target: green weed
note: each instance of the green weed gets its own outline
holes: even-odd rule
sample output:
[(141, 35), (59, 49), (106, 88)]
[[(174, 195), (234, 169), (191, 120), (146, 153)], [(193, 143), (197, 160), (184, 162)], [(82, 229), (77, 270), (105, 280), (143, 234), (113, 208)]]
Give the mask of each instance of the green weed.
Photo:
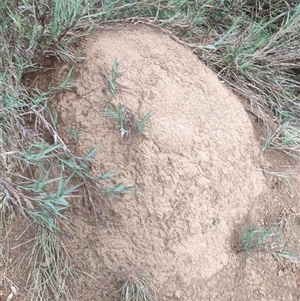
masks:
[(133, 135), (141, 134), (147, 130), (152, 112), (150, 111), (143, 117), (139, 121), (135, 116), (132, 111), (126, 108), (125, 106), (119, 105), (117, 107), (110, 103), (107, 106), (105, 110), (102, 114), (103, 116), (115, 119), (117, 120), (118, 125), (122, 138), (128, 138)]
[[(123, 138), (128, 138), (133, 135), (140, 134), (146, 131), (149, 124), (149, 122), (152, 112), (150, 111), (143, 117), (139, 120), (134, 116), (133, 112), (124, 106), (119, 104), (117, 107), (111, 103), (109, 103), (106, 108), (102, 114), (103, 116), (116, 119), (118, 124), (122, 139)], [(111, 75), (109, 75), (105, 69), (103, 72), (108, 83), (112, 100), (115, 97), (118, 90), (118, 85), (116, 81), (122, 74), (118, 72), (119, 63), (116, 58), (113, 61)]]
[(80, 136), (81, 136), (81, 133), (77, 130), (79, 129), (74, 128), (70, 127), (72, 128), (69, 128), (69, 134), (72, 140), (75, 145), (78, 144)]
[(243, 232), (239, 240), (239, 246), (241, 250), (247, 252), (249, 255), (253, 252), (264, 253), (268, 253), (279, 257), (283, 257), (293, 262), (299, 262), (299, 257), (291, 253), (286, 251), (286, 243), (282, 239), (282, 233), (280, 227), (276, 228), (258, 227), (260, 228), (251, 228)]
[(113, 61), (111, 73), (110, 76), (107, 71), (108, 70), (104, 70), (103, 73), (109, 85), (109, 87), (110, 93), (112, 98), (114, 98), (119, 88), (118, 89), (117, 79), (122, 76), (122, 72), (121, 74), (118, 70), (119, 64), (116, 58)]
[(136, 120), (137, 128), (138, 126), (138, 132), (141, 133), (145, 132), (148, 128), (151, 116), (152, 116), (152, 112), (150, 110), (148, 113), (139, 120)]

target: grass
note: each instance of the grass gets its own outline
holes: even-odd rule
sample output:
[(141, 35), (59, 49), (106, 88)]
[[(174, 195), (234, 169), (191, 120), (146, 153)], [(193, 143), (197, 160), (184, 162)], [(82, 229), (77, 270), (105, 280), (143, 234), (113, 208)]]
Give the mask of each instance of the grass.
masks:
[(285, 250), (287, 244), (283, 241), (282, 236), (282, 230), (280, 224), (279, 227), (271, 228), (264, 227), (252, 228), (248, 229), (244, 231), (239, 240), (239, 246), (241, 251), (244, 251), (250, 254), (254, 252), (263, 253), (268, 253), (273, 255), (279, 257), (285, 258), (293, 262), (298, 263), (299, 261), (299, 257)]
[(52, 300), (73, 300), (69, 287), (70, 284), (74, 285), (77, 277), (77, 271), (71, 267), (69, 255), (69, 250), (66, 250), (62, 244), (59, 236), (40, 226), (37, 230), (37, 234), (32, 248), (29, 253), (24, 255), (30, 257), (30, 266), (27, 285), (28, 287), (28, 300), (48, 300), (49, 293), (52, 297)]
[(291, 182), (291, 180), (295, 179), (295, 176), (293, 174), (282, 172), (270, 171), (266, 168), (262, 168), (261, 170), (266, 174), (272, 175), (279, 178), (283, 179), (289, 187), (292, 192), (293, 190), (293, 186)]
[(107, 70), (104, 70), (103, 73), (109, 85), (110, 95), (111, 93), (111, 98), (114, 98), (119, 90), (117, 82), (117, 79), (122, 76), (122, 72), (121, 74), (118, 70), (119, 64), (116, 58), (113, 61), (111, 73), (110, 76)]
[(146, 275), (142, 274), (137, 274), (139, 275), (129, 275), (122, 283), (120, 289), (121, 301), (155, 301), (157, 300), (156, 296), (156, 292), (155, 288), (153, 284)]
[[(150, 111), (140, 119), (137, 119), (131, 110), (122, 105), (115, 106), (110, 102), (102, 114), (103, 116), (115, 119), (117, 121), (120, 132), (122, 138), (128, 138), (134, 135), (140, 134), (145, 132), (148, 128), (152, 112)], [(113, 61), (111, 75), (108, 74), (107, 71), (104, 71), (104, 75), (108, 83), (111, 96), (111, 100), (114, 98), (119, 90), (117, 80), (121, 75), (118, 71), (119, 64), (116, 58)]]
[(118, 125), (120, 132), (122, 138), (128, 138), (134, 135), (140, 134), (145, 132), (148, 128), (149, 123), (152, 112), (150, 111), (144, 116), (140, 119), (136, 119), (136, 118), (132, 111), (128, 109), (122, 105), (118, 105), (117, 107), (110, 103), (102, 114), (103, 116), (112, 118), (117, 120)]
[(72, 128), (69, 128), (69, 134), (74, 144), (77, 145), (79, 141), (80, 137), (82, 133), (79, 132), (78, 129), (74, 128), (70, 127)]
[[(82, 59), (71, 46), (78, 37), (89, 33), (93, 24), (110, 24), (118, 22), (147, 23), (153, 26), (159, 26), (188, 46), (231, 87), (251, 103), (261, 107), (277, 122), (278, 127), (271, 132), (264, 145), (265, 149), (275, 148), (299, 159), (300, 153), (300, 117), (299, 94), (300, 54), (298, 50), (300, 41), (300, 6), (297, 0), (285, 1), (254, 0), (240, 1), (208, 0), (197, 1), (179, 0), (142, 0), (138, 1), (116, 0), (76, 0), (46, 1), (22, 0), (2, 0), (0, 6), (0, 47), (1, 51), (0, 66), (0, 162), (1, 226), (18, 214), (29, 219), (36, 230), (36, 240), (31, 253), (31, 277), (28, 281), (33, 300), (47, 299), (47, 293), (61, 299), (70, 298), (65, 279), (70, 274), (67, 265), (63, 265), (62, 258), (67, 256), (59, 239), (62, 230), (59, 226), (59, 220), (65, 219), (65, 212), (70, 206), (69, 198), (81, 194), (92, 204), (96, 217), (101, 210), (95, 201), (100, 197), (109, 201), (133, 189), (123, 184), (110, 185), (113, 174), (107, 170), (97, 176), (90, 174), (90, 165), (98, 149), (92, 148), (84, 155), (73, 154), (57, 130), (57, 118), (51, 110), (51, 100), (58, 91), (72, 89), (72, 72), (59, 84), (41, 92), (37, 87), (28, 87), (23, 83), (27, 74), (39, 70), (45, 60), (50, 57), (67, 62), (75, 62)], [(260, 228), (246, 231), (242, 240), (244, 251), (259, 250), (266, 251), (288, 257), (274, 232)], [(145, 131), (150, 118), (151, 111), (138, 121), (126, 107), (108, 107), (106, 113), (118, 121), (122, 138), (132, 133)], [(118, 93), (117, 79), (121, 76), (118, 70), (118, 62), (114, 60), (111, 75), (105, 71), (112, 99)], [(46, 263), (46, 271), (37, 267), (48, 258), (56, 258), (61, 261), (55, 267)], [(81, 133), (76, 129), (70, 129), (70, 135), (74, 144), (78, 143)], [(127, 286), (135, 294), (137, 288), (129, 282)], [(51, 234), (48, 240), (45, 233)], [(127, 119), (131, 122), (128, 128)]]

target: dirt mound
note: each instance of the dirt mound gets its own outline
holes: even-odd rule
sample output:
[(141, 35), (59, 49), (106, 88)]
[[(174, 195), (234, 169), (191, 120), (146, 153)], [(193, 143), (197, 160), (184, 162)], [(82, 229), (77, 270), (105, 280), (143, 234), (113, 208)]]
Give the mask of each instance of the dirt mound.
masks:
[[(85, 205), (76, 204), (71, 218), (78, 230), (78, 234), (70, 243), (72, 254), (83, 270), (87, 270), (98, 282), (100, 291), (105, 292), (110, 281), (117, 281), (119, 276), (131, 271), (142, 271), (149, 275), (159, 289), (161, 300), (199, 300), (204, 282), (228, 265), (232, 253), (231, 238), (236, 227), (256, 202), (259, 195), (264, 189), (265, 180), (257, 165), (259, 154), (259, 147), (253, 133), (252, 125), (243, 107), (233, 94), (229, 92), (211, 71), (201, 63), (194, 54), (159, 31), (146, 27), (129, 27), (117, 29), (100, 31), (85, 40), (86, 59), (75, 71), (77, 79), (76, 92), (68, 92), (61, 96), (56, 106), (59, 112), (61, 128), (77, 127), (83, 134), (80, 139), (80, 148), (82, 152), (94, 146), (100, 146), (101, 150), (93, 167), (94, 174), (109, 170), (117, 170), (119, 179), (135, 185), (135, 193), (126, 196), (110, 210), (104, 209), (103, 224), (96, 226), (92, 214)], [(152, 110), (151, 129), (145, 135), (135, 136), (128, 140), (121, 139), (115, 121), (101, 116), (109, 97), (107, 82), (103, 75), (103, 69), (110, 70), (115, 57), (120, 64), (119, 71), (124, 73), (118, 81), (120, 90), (114, 102), (127, 107), (137, 116), (141, 116)]]

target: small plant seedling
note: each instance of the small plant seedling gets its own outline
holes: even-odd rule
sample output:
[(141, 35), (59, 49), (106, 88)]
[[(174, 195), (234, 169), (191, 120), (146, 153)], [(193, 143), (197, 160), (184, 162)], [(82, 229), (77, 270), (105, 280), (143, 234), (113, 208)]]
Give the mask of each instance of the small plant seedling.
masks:
[(146, 131), (148, 127), (149, 121), (152, 115), (152, 113), (150, 110), (148, 113), (139, 120), (136, 120), (136, 123), (138, 128), (138, 132), (141, 133), (142, 133)]
[(113, 61), (111, 75), (108, 74), (107, 70), (104, 70), (103, 73), (109, 85), (110, 94), (113, 99), (118, 91), (118, 85), (116, 81), (118, 78), (122, 76), (122, 72), (121, 74), (118, 70), (119, 64), (116, 58), (115, 57)]
[(128, 138), (133, 135), (141, 134), (147, 130), (152, 112), (150, 111), (144, 116), (139, 120), (137, 119), (136, 118), (132, 111), (127, 108), (124, 106), (119, 104), (118, 107), (114, 106), (113, 104), (109, 104), (103, 113), (103, 116), (113, 118), (117, 120), (121, 135), (122, 138)]
[(79, 141), (79, 139), (82, 133), (79, 132), (78, 129), (74, 128), (69, 128), (69, 134), (74, 144), (77, 144)]
[[(135, 116), (131, 110), (120, 104), (116, 107), (111, 103), (109, 103), (102, 115), (108, 117), (116, 119), (118, 123), (118, 126), (120, 130), (122, 138), (128, 138), (133, 135), (139, 134), (145, 132), (147, 129), (152, 112), (150, 111), (138, 121)], [(111, 74), (110, 76), (106, 70), (102, 71), (109, 85), (109, 89), (111, 94), (111, 98), (114, 98), (118, 90), (118, 86), (116, 81), (118, 77), (122, 75), (118, 70), (119, 63), (115, 57), (113, 61)]]

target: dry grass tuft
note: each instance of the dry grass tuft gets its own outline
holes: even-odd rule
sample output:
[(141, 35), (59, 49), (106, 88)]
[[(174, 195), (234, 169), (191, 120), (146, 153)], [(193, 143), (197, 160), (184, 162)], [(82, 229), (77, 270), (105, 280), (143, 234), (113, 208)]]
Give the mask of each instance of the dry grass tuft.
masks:
[(126, 280), (123, 281), (120, 289), (121, 299), (123, 301), (157, 301), (156, 292), (156, 290), (153, 284), (146, 275), (142, 274), (131, 274), (126, 277)]

